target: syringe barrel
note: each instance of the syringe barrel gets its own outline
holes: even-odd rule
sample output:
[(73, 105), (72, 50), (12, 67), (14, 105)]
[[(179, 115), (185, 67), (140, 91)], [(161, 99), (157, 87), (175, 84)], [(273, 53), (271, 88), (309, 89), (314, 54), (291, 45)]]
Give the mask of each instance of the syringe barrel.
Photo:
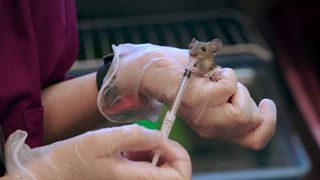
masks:
[(168, 138), (169, 135), (175, 121), (176, 116), (172, 113), (169, 111), (168, 110), (163, 121), (161, 128), (161, 133), (162, 133), (164, 137)]
[(183, 77), (180, 82), (180, 84), (178, 88), (177, 92), (172, 105), (170, 108), (171, 113), (175, 115), (177, 112), (181, 102), (187, 83), (187, 80), (190, 78), (191, 74), (191, 73), (190, 69), (185, 69), (185, 73), (184, 71)]

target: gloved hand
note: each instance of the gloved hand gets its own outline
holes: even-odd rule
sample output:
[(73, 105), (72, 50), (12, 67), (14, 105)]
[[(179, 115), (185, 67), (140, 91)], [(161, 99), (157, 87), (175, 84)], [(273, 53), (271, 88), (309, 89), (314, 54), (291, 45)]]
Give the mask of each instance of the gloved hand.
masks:
[[(148, 130), (142, 127), (134, 125), (109, 128), (89, 132), (73, 138), (42, 147), (31, 149), (24, 143), (27, 135), (24, 131), (18, 130), (10, 136), (6, 144), (6, 166), (8, 175), (14, 179), (113, 179), (191, 179), (191, 164), (189, 156), (182, 146), (172, 141), (165, 140), (158, 131)], [(144, 161), (142, 154), (152, 157), (151, 151), (159, 149), (163, 152), (163, 164), (159, 167), (155, 167), (149, 162)]]
[[(189, 61), (189, 54), (188, 50), (169, 47), (165, 47), (149, 44), (133, 45), (135, 44), (124, 44), (112, 47), (115, 55), (110, 69), (104, 80), (104, 83), (98, 95), (98, 106), (103, 115), (113, 121), (119, 122), (123, 122), (128, 119), (133, 121), (148, 117), (159, 114), (152, 112), (160, 106), (159, 102), (166, 103), (169, 107), (173, 100), (183, 73)], [(228, 68), (220, 68), (215, 71), (213, 76), (216, 81), (211, 81), (207, 78), (202, 77), (192, 76), (185, 91), (178, 114), (199, 134), (204, 137), (226, 139), (247, 147), (258, 149), (262, 148), (269, 140), (274, 133), (276, 122), (276, 107), (272, 100), (262, 100), (258, 108), (251, 97), (247, 89), (242, 84), (237, 82), (237, 78), (234, 71)]]

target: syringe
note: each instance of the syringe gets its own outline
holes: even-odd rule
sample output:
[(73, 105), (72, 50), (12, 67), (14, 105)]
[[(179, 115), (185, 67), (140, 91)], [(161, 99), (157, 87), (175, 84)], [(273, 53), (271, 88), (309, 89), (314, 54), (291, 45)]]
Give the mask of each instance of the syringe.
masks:
[[(171, 108), (167, 111), (165, 116), (160, 130), (162, 134), (165, 138), (169, 138), (168, 137), (175, 121), (176, 115), (177, 112), (180, 105), (181, 100), (183, 96), (188, 80), (191, 76), (191, 65), (193, 64), (191, 59), (189, 59), (188, 67), (186, 68), (177, 91), (176, 95), (172, 104)], [(161, 152), (160, 150), (157, 150), (152, 160), (152, 164), (155, 166), (157, 165)]]

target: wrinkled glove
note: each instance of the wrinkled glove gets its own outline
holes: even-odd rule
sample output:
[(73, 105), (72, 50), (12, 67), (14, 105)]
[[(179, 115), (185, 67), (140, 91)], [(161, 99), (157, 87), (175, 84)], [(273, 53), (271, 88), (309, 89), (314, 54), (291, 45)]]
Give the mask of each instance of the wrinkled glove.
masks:
[[(191, 164), (189, 156), (182, 146), (172, 141), (167, 141), (163, 139), (159, 131), (149, 130), (136, 125), (125, 126), (113, 128), (108, 128), (89, 132), (73, 138), (42, 147), (31, 149), (24, 143), (27, 135), (26, 132), (18, 130), (9, 137), (5, 148), (6, 167), (8, 176), (14, 179), (113, 179), (191, 179)], [(146, 156), (152, 157), (152, 151), (158, 149), (162, 150), (162, 165), (158, 167), (153, 166), (150, 162), (146, 162)]]
[[(183, 73), (189, 61), (189, 54), (188, 50), (169, 47), (165, 47), (149, 44), (133, 45), (135, 44), (122, 44), (118, 46), (113, 46), (114, 56), (113, 62), (109, 71), (105, 78), (101, 89), (98, 96), (98, 106), (102, 114), (109, 119), (116, 122), (121, 122), (134, 121), (145, 118), (154, 120), (161, 105), (160, 102), (170, 106), (173, 100)], [(248, 89), (238, 82), (234, 70), (227, 68), (219, 68), (214, 73), (212, 78), (216, 81), (211, 81), (207, 78), (202, 77), (192, 76), (185, 91), (178, 114), (199, 134), (204, 137), (226, 139), (247, 147), (258, 149), (262, 148), (269, 140), (274, 133), (276, 121), (276, 108), (273, 101), (266, 99), (262, 101), (258, 107), (250, 96)]]

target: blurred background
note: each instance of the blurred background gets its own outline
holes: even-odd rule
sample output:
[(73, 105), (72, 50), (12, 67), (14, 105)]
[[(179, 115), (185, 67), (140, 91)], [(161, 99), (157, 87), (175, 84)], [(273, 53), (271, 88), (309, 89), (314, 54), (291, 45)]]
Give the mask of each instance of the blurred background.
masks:
[[(180, 119), (176, 123), (170, 136), (181, 143), (191, 155), (193, 167), (193, 179), (320, 179), (320, 128), (319, 61), (320, 3), (309, 0), (299, 1), (255, 0), (163, 0), (159, 1), (151, 0), (138, 0), (134, 1), (118, 0), (76, 0), (79, 24), (79, 55), (78, 60), (69, 72), (73, 75), (81, 75), (95, 70), (101, 62), (101, 57), (111, 52), (111, 45), (123, 43), (149, 43), (186, 48), (193, 36), (202, 41), (208, 41), (214, 38), (218, 38), (222, 40), (225, 46), (217, 56), (217, 63), (221, 66), (234, 68), (241, 82), (247, 86), (255, 101), (259, 102), (263, 97), (271, 98), (276, 102), (278, 110), (278, 122), (275, 136), (263, 150), (257, 151), (249, 150), (227, 142), (203, 139), (198, 136)], [(150, 128), (158, 128), (161, 124), (161, 119), (164, 109), (157, 123), (150, 123), (142, 119), (139, 123)]]

